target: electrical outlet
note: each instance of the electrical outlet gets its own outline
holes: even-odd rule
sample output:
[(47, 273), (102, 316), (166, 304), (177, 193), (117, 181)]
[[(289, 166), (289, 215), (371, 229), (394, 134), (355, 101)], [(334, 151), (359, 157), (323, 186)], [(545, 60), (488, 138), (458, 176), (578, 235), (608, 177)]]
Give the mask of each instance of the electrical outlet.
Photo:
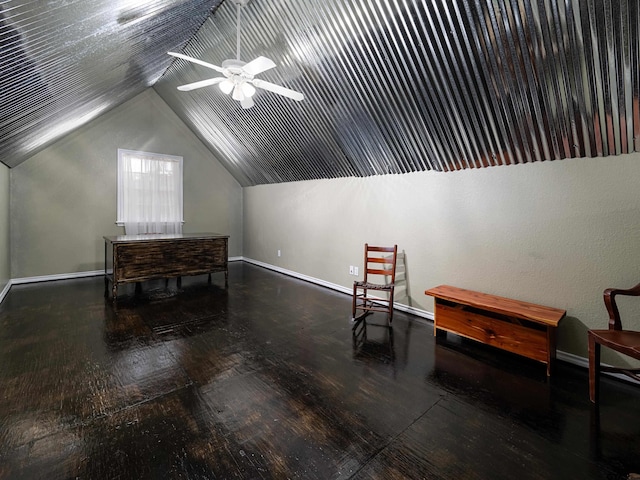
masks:
[(349, 266), (349, 273), (350, 275), (354, 275), (354, 266)]
[(281, 250), (277, 250), (277, 256), (280, 257), (281, 257)]
[(359, 270), (357, 266), (354, 267), (354, 273), (352, 273), (356, 276), (358, 276), (359, 275), (358, 270)]

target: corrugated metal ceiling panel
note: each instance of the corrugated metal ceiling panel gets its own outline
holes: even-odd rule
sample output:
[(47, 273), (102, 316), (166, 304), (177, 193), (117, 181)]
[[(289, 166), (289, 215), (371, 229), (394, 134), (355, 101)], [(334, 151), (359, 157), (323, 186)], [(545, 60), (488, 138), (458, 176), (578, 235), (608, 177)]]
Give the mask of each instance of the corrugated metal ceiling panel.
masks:
[(94, 118), (134, 96), (155, 83), (171, 62), (165, 51), (181, 47), (199, 28), (222, 0), (148, 0), (144, 1), (118, 0), (87, 1), (83, 0), (16, 1), (0, 1), (0, 160), (10, 167), (17, 165), (38, 151)]
[[(304, 92), (307, 97), (301, 104), (260, 91), (254, 108), (246, 111), (215, 87), (184, 93), (174, 87), (212, 76), (211, 72), (178, 59), (156, 85), (157, 90), (244, 185), (347, 176), (363, 176), (434, 169), (442, 171), (588, 156), (611, 155), (635, 151), (640, 127), (638, 108), (639, 2), (635, 0), (459, 0), (351, 0), (255, 0), (247, 6), (243, 28), (243, 60), (248, 61), (261, 54), (272, 58), (279, 66), (260, 77)], [(235, 54), (235, 5), (227, 1), (187, 45), (183, 53), (217, 64)]]
[(235, 4), (218, 0), (160, 0), (26, 1), (0, 0), (0, 161), (13, 167), (45, 146), (152, 85), (243, 185), (429, 170), (442, 171), (638, 151), (640, 134), (639, 68), (640, 42), (640, 1), (629, 0), (252, 0), (245, 9), (242, 37), (244, 61), (264, 54), (279, 65), (259, 77), (304, 92), (307, 98), (299, 103), (262, 90), (256, 95), (256, 106), (248, 111), (213, 87), (190, 92), (177, 92), (176, 86), (212, 76), (210, 70), (167, 56), (167, 50), (177, 50), (216, 64), (235, 56)]

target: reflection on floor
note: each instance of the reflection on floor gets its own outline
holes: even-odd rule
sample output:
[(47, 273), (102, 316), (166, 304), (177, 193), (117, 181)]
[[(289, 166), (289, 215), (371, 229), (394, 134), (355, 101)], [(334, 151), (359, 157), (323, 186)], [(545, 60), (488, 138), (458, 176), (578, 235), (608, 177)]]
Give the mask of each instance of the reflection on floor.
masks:
[(604, 379), (601, 412), (593, 412), (588, 401), (586, 371), (560, 362), (554, 376), (547, 381), (544, 365), (454, 337), (435, 340), (430, 323), (398, 312), (390, 329), (374, 314), (352, 335), (349, 296), (246, 264), (232, 263), (229, 289), (223, 289), (224, 278), (215, 278), (211, 286), (204, 277), (185, 278), (179, 290), (173, 282), (147, 282), (137, 294), (133, 286), (123, 287), (118, 302), (104, 301), (102, 278), (14, 286), (0, 308), (0, 479), (294, 478), (309, 479), (348, 478), (511, 479), (616, 479), (640, 470), (640, 388)]

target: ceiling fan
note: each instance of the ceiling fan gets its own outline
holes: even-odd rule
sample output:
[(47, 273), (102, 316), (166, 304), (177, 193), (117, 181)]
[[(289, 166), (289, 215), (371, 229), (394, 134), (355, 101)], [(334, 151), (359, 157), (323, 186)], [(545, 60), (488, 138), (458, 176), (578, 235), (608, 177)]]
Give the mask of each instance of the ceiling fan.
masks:
[(299, 92), (256, 78), (257, 75), (277, 66), (273, 61), (263, 56), (258, 57), (248, 63), (240, 61), (241, 14), (242, 9), (250, 0), (232, 0), (237, 6), (237, 40), (236, 59), (228, 59), (222, 62), (222, 66), (218, 66), (180, 53), (168, 52), (168, 54), (211, 69), (223, 74), (225, 76), (212, 78), (176, 87), (183, 92), (218, 84), (221, 91), (227, 94), (232, 94), (232, 98), (240, 102), (242, 108), (247, 109), (254, 106), (253, 96), (256, 91), (256, 87), (299, 101), (304, 100), (304, 95)]

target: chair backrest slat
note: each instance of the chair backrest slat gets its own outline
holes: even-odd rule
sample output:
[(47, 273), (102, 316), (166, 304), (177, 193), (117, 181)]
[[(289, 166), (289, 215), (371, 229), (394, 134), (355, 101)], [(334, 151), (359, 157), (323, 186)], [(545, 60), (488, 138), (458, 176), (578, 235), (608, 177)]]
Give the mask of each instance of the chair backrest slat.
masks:
[(394, 252), (394, 249), (397, 247), (387, 247), (373, 246), (369, 246), (368, 249), (369, 251), (382, 252)]
[(383, 263), (381, 264), (387, 263), (391, 263), (391, 261), (389, 258), (381, 257), (367, 257), (368, 264), (369, 263)]
[[(368, 282), (368, 275), (373, 275), (390, 276), (391, 278), (389, 283), (395, 283), (395, 274), (397, 259), (397, 244), (392, 247), (376, 246), (370, 246), (365, 243), (364, 270), (364, 281)], [(380, 253), (391, 253), (391, 255), (371, 255), (371, 252)]]
[(391, 275), (393, 271), (393, 269), (384, 270), (372, 269), (367, 269), (367, 273), (369, 274), (384, 275)]

